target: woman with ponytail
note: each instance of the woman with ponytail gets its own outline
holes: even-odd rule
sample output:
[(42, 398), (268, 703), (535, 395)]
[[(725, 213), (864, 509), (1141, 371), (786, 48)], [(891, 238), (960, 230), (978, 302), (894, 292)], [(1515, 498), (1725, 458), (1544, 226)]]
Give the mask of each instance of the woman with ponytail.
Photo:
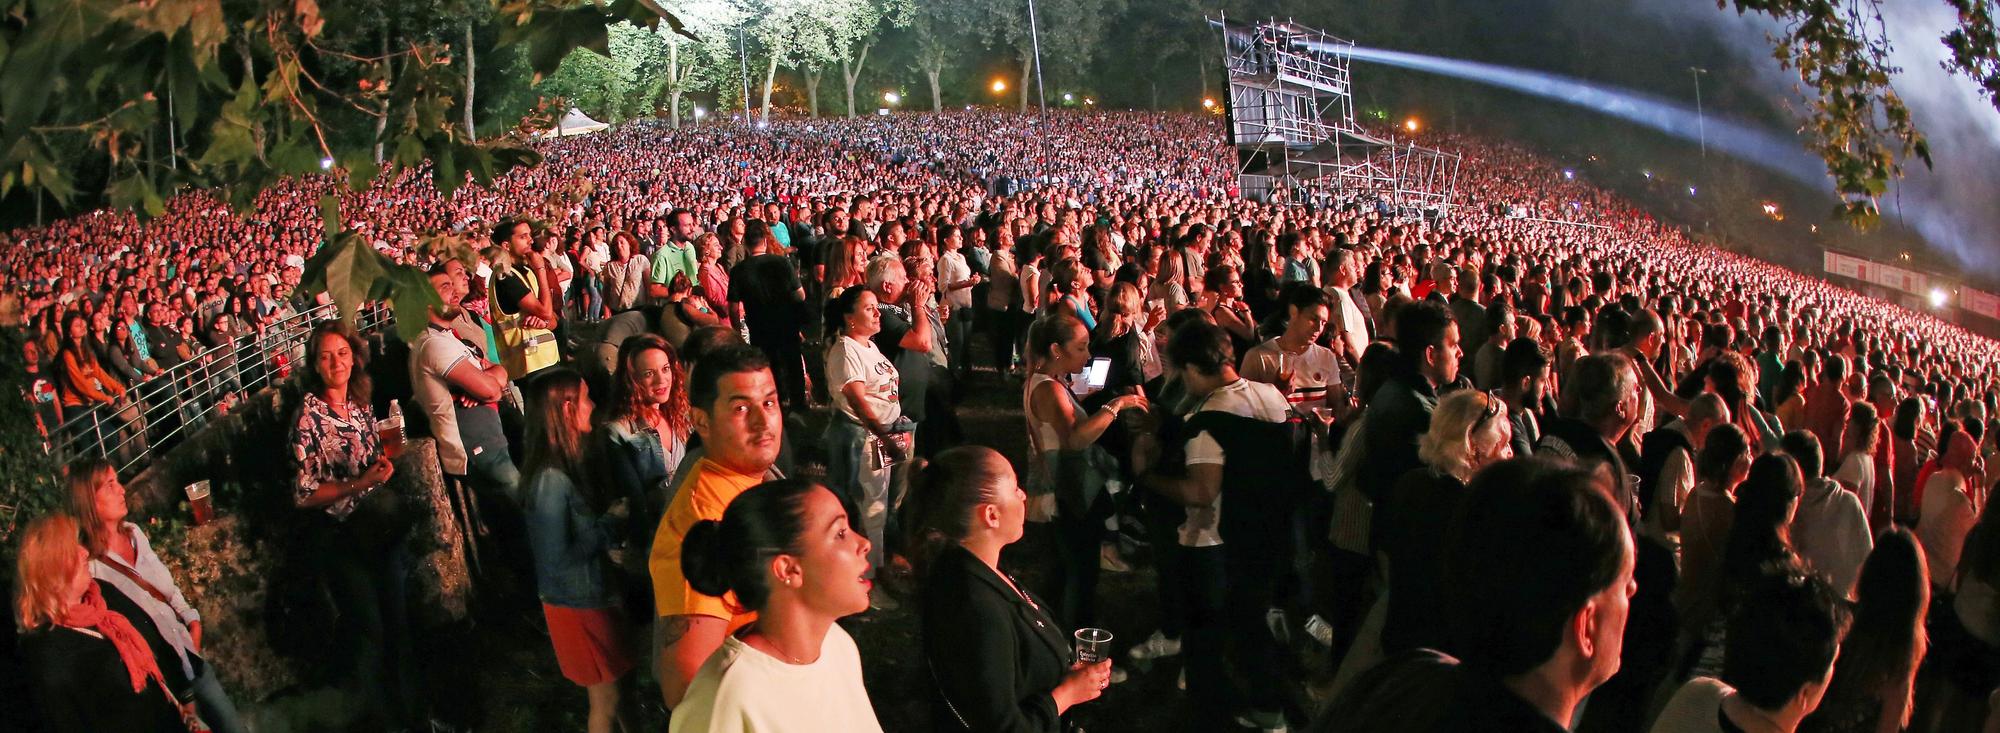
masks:
[(189, 726), (152, 649), (164, 643), (140, 610), (113, 587), (92, 580), (88, 552), (79, 541), (79, 523), (66, 515), (54, 515), (34, 521), (25, 531), (16, 559), (16, 617), (22, 631), (18, 645), (30, 677), (27, 683), (47, 731), (118, 731), (122, 733), (186, 733)]
[(1023, 537), (1027, 498), (1007, 460), (989, 447), (961, 446), (941, 452), (934, 462), (919, 465), (913, 473), (907, 505), (912, 547), (923, 578), (923, 654), (934, 681), (932, 714), (933, 730), (1009, 731), (1057, 733), (1063, 729), (1062, 715), (1073, 706), (1097, 698), (1109, 682), (1110, 660), (1087, 665), (1074, 662), (1067, 637), (1042, 603), (998, 567), (1002, 549)]
[(680, 559), (684, 576), (696, 592), (722, 598), (733, 607), (758, 614), (755, 621), (730, 635), (698, 669), (672, 716), (668, 733), (775, 733), (833, 731), (848, 733), (882, 732), (864, 687), (859, 652), (852, 638), (834, 621), (868, 610), (871, 583), (867, 578), (870, 541), (854, 528), (844, 502), (825, 486), (805, 480), (774, 480), (749, 488), (730, 502), (720, 521), (702, 519), (686, 532)]

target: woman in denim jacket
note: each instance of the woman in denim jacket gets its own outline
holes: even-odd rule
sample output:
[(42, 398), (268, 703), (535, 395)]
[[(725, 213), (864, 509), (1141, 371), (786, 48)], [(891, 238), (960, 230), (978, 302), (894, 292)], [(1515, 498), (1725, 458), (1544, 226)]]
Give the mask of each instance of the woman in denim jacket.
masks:
[(627, 513), (624, 501), (617, 501), (592, 474), (592, 461), (585, 461), (583, 448), (591, 430), (592, 404), (579, 374), (560, 368), (536, 381), (526, 414), (533, 416), (526, 435), (527, 521), (539, 592), (559, 666), (566, 678), (587, 689), (590, 705), (588, 728), (593, 733), (609, 732), (615, 721), (622, 730), (636, 730), (635, 700), (627, 690), (636, 661), (629, 649), (630, 624), (606, 575), (612, 538), (620, 532)]

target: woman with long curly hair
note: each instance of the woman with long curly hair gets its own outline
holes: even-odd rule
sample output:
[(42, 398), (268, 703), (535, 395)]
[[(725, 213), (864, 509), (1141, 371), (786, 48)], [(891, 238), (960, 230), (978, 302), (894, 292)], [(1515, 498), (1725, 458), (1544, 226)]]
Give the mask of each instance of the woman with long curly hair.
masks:
[(671, 498), (672, 479), (685, 454), (691, 423), (686, 384), (686, 369), (677, 350), (657, 334), (642, 334), (626, 339), (619, 349), (611, 389), (607, 400), (601, 439), (605, 447), (604, 478), (609, 495), (631, 499), (635, 527), (645, 527), (631, 538), (643, 544), (651, 537), (651, 523)]

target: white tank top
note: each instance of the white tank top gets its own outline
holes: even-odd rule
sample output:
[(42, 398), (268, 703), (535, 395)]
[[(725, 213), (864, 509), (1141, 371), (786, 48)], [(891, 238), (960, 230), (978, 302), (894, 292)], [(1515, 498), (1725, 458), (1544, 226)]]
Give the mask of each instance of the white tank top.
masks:
[(1055, 450), (1061, 447), (1061, 438), (1051, 421), (1037, 418), (1032, 403), (1032, 395), (1040, 383), (1052, 383), (1056, 390), (1067, 397), (1069, 391), (1062, 383), (1047, 375), (1032, 372), (1024, 386), (1023, 399), (1023, 413), (1027, 421), (1027, 427), (1032, 449), (1037, 453)]

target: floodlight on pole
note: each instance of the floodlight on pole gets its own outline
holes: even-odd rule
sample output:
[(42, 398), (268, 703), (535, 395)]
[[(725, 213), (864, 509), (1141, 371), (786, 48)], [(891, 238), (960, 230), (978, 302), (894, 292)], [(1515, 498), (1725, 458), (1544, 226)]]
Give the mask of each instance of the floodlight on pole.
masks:
[(1420, 128), (1420, 123), (1415, 117), (1411, 117), (1405, 120), (1404, 126), (1407, 132), (1414, 134), (1418, 132)]
[(1215, 100), (1212, 98), (1204, 98), (1202, 101), (1202, 106), (1205, 108), (1213, 108), (1215, 105)]
[(886, 103), (892, 105), (900, 104), (900, 95), (893, 91), (888, 91), (883, 94), (883, 98)]
[(1006, 92), (1007, 86), (1005, 81), (1000, 79), (995, 79), (991, 85), (991, 91), (997, 94)]

